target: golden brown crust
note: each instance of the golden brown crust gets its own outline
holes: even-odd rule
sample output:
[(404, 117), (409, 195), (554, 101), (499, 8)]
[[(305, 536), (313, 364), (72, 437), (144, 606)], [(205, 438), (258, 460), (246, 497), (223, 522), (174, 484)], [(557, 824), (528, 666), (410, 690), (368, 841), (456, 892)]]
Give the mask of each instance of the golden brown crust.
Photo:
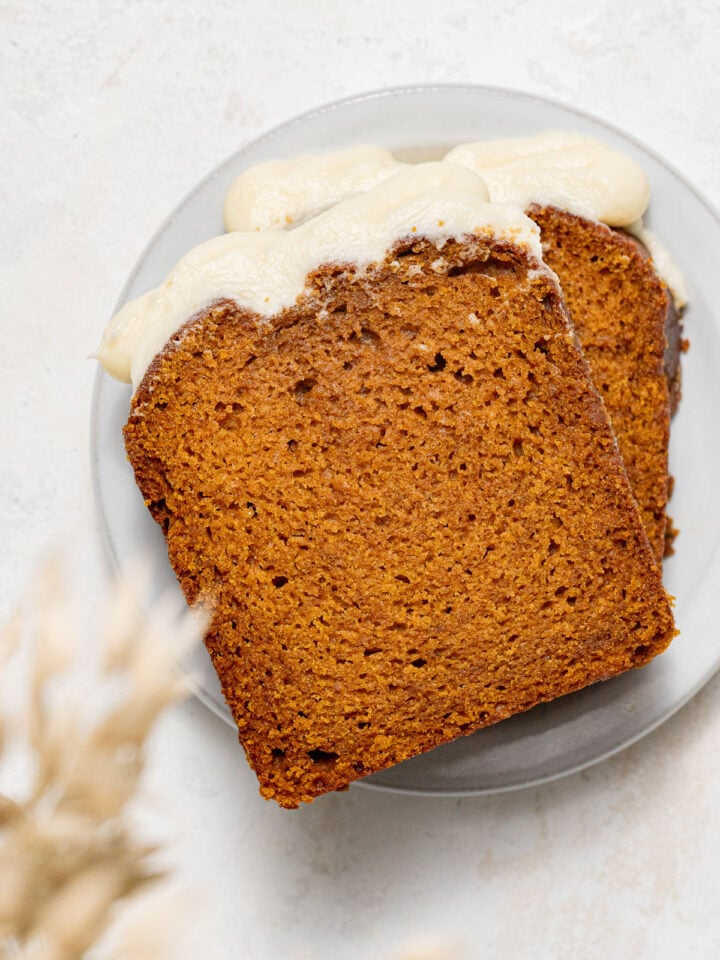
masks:
[(135, 396), (124, 437), (138, 484), (167, 538), (170, 559), (189, 601), (210, 597), (215, 610), (206, 643), (263, 794), (289, 808), (463, 734), (647, 661), (666, 647), (673, 633), (672, 614), (606, 417), (552, 278), (512, 245), (478, 241), (448, 243), (441, 252), (419, 239), (361, 277), (348, 268), (324, 267), (312, 276), (312, 292), (295, 307), (265, 322), (225, 301), (192, 322), (158, 358)]
[(679, 321), (666, 285), (660, 280), (644, 247), (628, 234), (555, 208), (534, 206), (528, 212), (540, 228), (545, 262), (557, 273), (575, 327), (594, 380), (606, 405), (644, 524), (658, 562), (662, 561), (666, 543), (666, 508), (668, 497), (668, 449), (670, 416), (680, 397), (679, 334)]

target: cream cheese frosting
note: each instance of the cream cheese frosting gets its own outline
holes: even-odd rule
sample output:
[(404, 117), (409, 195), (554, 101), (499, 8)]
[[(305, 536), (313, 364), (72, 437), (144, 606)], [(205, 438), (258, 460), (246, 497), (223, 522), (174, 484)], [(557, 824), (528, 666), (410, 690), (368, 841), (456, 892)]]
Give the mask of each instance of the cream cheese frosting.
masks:
[(373, 145), (358, 145), (329, 153), (304, 155), (293, 159), (268, 161), (250, 167), (235, 180), (227, 194), (224, 206), (224, 221), (227, 231), (285, 229), (296, 226), (342, 200), (373, 188), (408, 165), (398, 162), (388, 150)]
[(359, 271), (383, 259), (397, 241), (414, 234), (428, 239), (440, 250), (449, 239), (474, 234), (488, 234), (524, 246), (542, 269), (542, 253), (538, 228), (517, 206), (489, 202), (487, 187), (477, 174), (458, 165), (440, 162), (405, 166), (372, 189), (344, 200), (290, 231), (232, 232), (195, 247), (178, 263), (161, 286), (124, 306), (108, 325), (96, 355), (108, 373), (137, 387), (154, 357), (189, 318), (219, 299), (229, 299), (265, 318), (293, 305), (303, 292), (308, 274), (325, 263), (353, 264)]
[[(649, 202), (650, 190), (646, 175), (639, 164), (596, 139), (582, 134), (552, 131), (531, 137), (481, 141), (457, 146), (447, 153), (443, 160), (471, 169), (485, 181), (492, 202), (515, 204), (526, 211), (533, 203), (553, 205), (583, 217), (628, 230), (646, 246), (661, 278), (665, 281), (679, 310), (687, 304), (687, 294), (682, 274), (665, 247), (641, 221)], [(396, 160), (388, 150), (362, 145), (329, 153), (303, 156), (290, 161), (272, 161), (251, 167), (238, 177), (226, 197), (224, 213), (227, 230), (288, 229), (353, 194), (367, 190), (412, 165)]]
[[(456, 146), (442, 159), (469, 168), (485, 180), (492, 202), (513, 203), (526, 210), (532, 203), (554, 205), (590, 219), (599, 220), (611, 226), (627, 226), (641, 218), (649, 203), (649, 183), (640, 165), (596, 139), (580, 134), (550, 131), (532, 137), (482, 141)], [(258, 164), (243, 172), (230, 187), (223, 210), (227, 230), (287, 229), (345, 198), (371, 188), (410, 165), (397, 161), (389, 151), (378, 147), (361, 145), (332, 152)]]
[(534, 203), (556, 206), (589, 219), (599, 220), (610, 226), (626, 226), (637, 221), (645, 213), (650, 197), (649, 185), (643, 169), (632, 160), (595, 139), (581, 134), (558, 132), (550, 132), (527, 138), (482, 141), (458, 146), (445, 155), (444, 160), (467, 167), (482, 176), (488, 186), (493, 202), (516, 203), (525, 210)]
[(658, 274), (665, 282), (672, 295), (675, 306), (678, 310), (682, 310), (688, 303), (688, 293), (683, 274), (666, 247), (659, 239), (655, 233), (645, 226), (644, 221), (641, 219), (625, 227), (626, 231), (637, 238), (648, 251)]

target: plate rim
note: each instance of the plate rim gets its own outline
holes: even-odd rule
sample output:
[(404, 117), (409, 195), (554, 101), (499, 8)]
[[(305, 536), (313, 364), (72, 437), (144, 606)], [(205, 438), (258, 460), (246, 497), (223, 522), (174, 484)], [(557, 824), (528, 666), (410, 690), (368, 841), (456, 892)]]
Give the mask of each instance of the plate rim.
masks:
[[(617, 124), (562, 100), (507, 86), (451, 82), (445, 83), (411, 84), (377, 88), (328, 101), (275, 124), (257, 136), (244, 141), (196, 182), (173, 207), (144, 245), (121, 289), (113, 313), (125, 303), (138, 274), (150, 252), (170, 227), (177, 214), (230, 164), (239, 162), (244, 154), (274, 139), (277, 135), (305, 122), (344, 107), (399, 96), (421, 96), (433, 93), (473, 93), (512, 98), (559, 109), (601, 126), (632, 145), (665, 169), (704, 207), (720, 231), (720, 211), (682, 172), (655, 150)], [(540, 786), (583, 771), (612, 757), (651, 734), (689, 703), (720, 669), (720, 658), (694, 685), (651, 722), (640, 730), (592, 756), (563, 769), (513, 782), (493, 786), (433, 788), (414, 787), (376, 781), (371, 777), (361, 778), (351, 784), (377, 791), (422, 797), (457, 797), (498, 795)], [(123, 567), (111, 533), (100, 477), (99, 460), (100, 400), (107, 375), (98, 365), (92, 390), (89, 438), (93, 499), (103, 547), (115, 575), (123, 576)], [(193, 695), (232, 730), (236, 727), (229, 714), (218, 707), (210, 695), (190, 676), (188, 682)]]

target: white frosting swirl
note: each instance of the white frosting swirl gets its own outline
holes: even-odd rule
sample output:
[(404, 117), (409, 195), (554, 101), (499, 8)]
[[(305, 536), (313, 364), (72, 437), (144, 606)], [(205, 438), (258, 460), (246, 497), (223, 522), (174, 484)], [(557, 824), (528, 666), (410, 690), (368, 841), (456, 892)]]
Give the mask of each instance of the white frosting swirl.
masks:
[[(479, 173), (488, 188), (491, 201), (512, 204), (526, 210), (534, 203), (552, 205), (586, 218), (629, 230), (647, 247), (658, 273), (668, 286), (679, 309), (688, 302), (682, 274), (667, 250), (641, 222), (649, 201), (649, 183), (640, 165), (594, 138), (568, 132), (546, 132), (532, 137), (483, 141), (456, 146), (443, 159)], [(368, 189), (410, 166), (395, 159), (388, 150), (365, 145), (317, 155), (306, 155), (295, 160), (266, 162), (249, 168), (238, 177), (227, 195), (224, 212), (227, 229), (265, 230), (290, 228), (341, 200)]]
[[(627, 226), (641, 218), (649, 202), (649, 184), (639, 164), (593, 138), (575, 133), (547, 132), (533, 137), (482, 141), (458, 146), (447, 153), (443, 160), (469, 168), (486, 180), (492, 202), (514, 203), (526, 210), (532, 203), (551, 205), (612, 226)], [(227, 230), (288, 229), (345, 198), (371, 188), (409, 165), (396, 160), (389, 151), (377, 147), (362, 145), (323, 154), (307, 155), (290, 160), (269, 161), (249, 168), (236, 179), (227, 195), (223, 210)]]
[(294, 304), (303, 292), (308, 274), (325, 263), (352, 264), (361, 270), (383, 259), (397, 241), (414, 234), (428, 239), (440, 250), (447, 240), (473, 234), (487, 234), (523, 245), (541, 265), (542, 255), (538, 228), (518, 207), (489, 203), (487, 190), (482, 180), (471, 171), (447, 162), (404, 166), (399, 173), (372, 189), (339, 203), (291, 231), (232, 232), (194, 248), (178, 263), (160, 287), (125, 305), (108, 325), (96, 355), (108, 374), (138, 386), (153, 358), (189, 318), (220, 298), (228, 298), (262, 316), (270, 316)]
[(373, 188), (408, 165), (395, 160), (389, 151), (376, 146), (359, 145), (325, 154), (301, 156), (290, 160), (274, 160), (251, 166), (235, 180), (227, 194), (224, 206), (224, 221), (227, 231), (285, 229), (296, 226), (342, 200)]
[(449, 152), (443, 159), (472, 169), (486, 181), (493, 202), (515, 203), (526, 209), (534, 203), (556, 206), (589, 219), (598, 220), (612, 226), (626, 226), (641, 218), (647, 207), (650, 195), (649, 184), (641, 167), (631, 159), (611, 149), (596, 139), (578, 134), (558, 132), (550, 132), (527, 138), (484, 141), (458, 146)]

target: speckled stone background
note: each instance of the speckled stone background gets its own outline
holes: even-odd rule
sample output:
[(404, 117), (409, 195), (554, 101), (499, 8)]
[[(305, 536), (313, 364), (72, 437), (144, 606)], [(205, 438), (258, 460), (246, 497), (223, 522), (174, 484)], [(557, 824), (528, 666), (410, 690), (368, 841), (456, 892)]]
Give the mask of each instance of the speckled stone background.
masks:
[[(533, 92), (588, 110), (632, 133), (681, 170), (716, 206), (720, 206), (720, 71), (720, 7), (712, 0), (654, 0), (639, 4), (594, 0), (496, 0), (495, 4), (444, 0), (266, 3), (259, 0), (53, 3), (32, 0), (0, 4), (2, 135), (0, 274), (3, 292), (0, 427), (1, 613), (9, 611), (46, 548), (64, 544), (83, 618), (88, 624), (109, 576), (96, 530), (89, 469), (89, 416), (94, 364), (88, 359), (136, 257), (165, 216), (204, 174), (242, 143), (294, 114), (335, 98), (389, 85), (423, 82), (482, 82)], [(153, 740), (146, 801), (138, 815), (146, 831), (168, 842), (186, 925), (174, 957), (383, 959), (418, 943), (457, 948), (460, 956), (544, 960), (588, 958), (710, 958), (720, 956), (720, 679), (716, 679), (664, 727), (610, 761), (553, 784), (491, 799), (417, 799), (353, 789), (291, 814), (261, 801), (232, 733), (195, 701), (172, 711)]]

